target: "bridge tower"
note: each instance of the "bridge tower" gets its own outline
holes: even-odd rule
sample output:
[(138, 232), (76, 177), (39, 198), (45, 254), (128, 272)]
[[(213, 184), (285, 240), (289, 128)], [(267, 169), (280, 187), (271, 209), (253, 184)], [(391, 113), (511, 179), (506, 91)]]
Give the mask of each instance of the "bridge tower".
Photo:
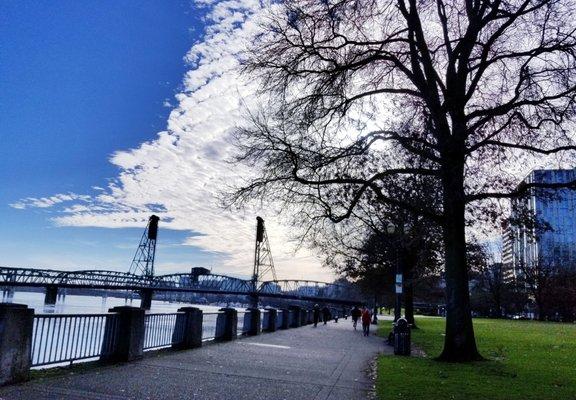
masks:
[(272, 275), (273, 280), (277, 280), (277, 278), (267, 233), (265, 227), (264, 220), (258, 216), (257, 221), (256, 234), (254, 263), (252, 279), (252, 292), (250, 296), (251, 306), (256, 308), (258, 305), (258, 297), (257, 293), (258, 287), (258, 282), (263, 279), (261, 278), (269, 273)]
[[(154, 275), (154, 264), (157, 238), (159, 217), (153, 214), (149, 219), (147, 226), (143, 234), (131, 264), (129, 272), (134, 274), (141, 275), (152, 278)], [(141, 308), (148, 310), (150, 309), (152, 300), (153, 292), (151, 289), (140, 290), (141, 304)]]
[(139, 274), (149, 277), (154, 276), (154, 263), (159, 219), (156, 215), (152, 215), (149, 220), (133, 259), (128, 273)]

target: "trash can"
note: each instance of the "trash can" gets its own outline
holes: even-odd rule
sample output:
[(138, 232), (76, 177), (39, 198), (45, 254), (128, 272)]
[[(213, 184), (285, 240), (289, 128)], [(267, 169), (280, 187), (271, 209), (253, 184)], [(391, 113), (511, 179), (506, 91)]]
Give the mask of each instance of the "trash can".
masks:
[(393, 335), (394, 345), (394, 355), (400, 355), (409, 356), (411, 353), (411, 347), (410, 326), (405, 318), (399, 318), (394, 325)]

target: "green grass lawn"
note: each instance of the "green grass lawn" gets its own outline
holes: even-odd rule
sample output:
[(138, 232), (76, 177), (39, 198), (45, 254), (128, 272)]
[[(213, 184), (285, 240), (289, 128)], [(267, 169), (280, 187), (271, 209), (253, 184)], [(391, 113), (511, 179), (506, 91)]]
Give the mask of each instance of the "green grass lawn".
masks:
[[(474, 325), (479, 351), (488, 360), (466, 364), (437, 362), (433, 358), (441, 353), (443, 343), (444, 319), (422, 317), (417, 319), (418, 330), (413, 330), (412, 342), (427, 354), (426, 358), (413, 357), (381, 356), (378, 361), (377, 393), (381, 400), (454, 399), (473, 400), (477, 399), (528, 400), (576, 399), (576, 325), (522, 321), (475, 319)], [(390, 322), (383, 322), (379, 328), (380, 335), (386, 336), (391, 328)]]

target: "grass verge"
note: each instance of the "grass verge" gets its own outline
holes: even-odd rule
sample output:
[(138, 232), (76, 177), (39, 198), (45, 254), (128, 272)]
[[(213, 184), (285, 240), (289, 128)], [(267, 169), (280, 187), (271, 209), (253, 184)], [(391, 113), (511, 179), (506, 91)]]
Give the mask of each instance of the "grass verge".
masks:
[[(377, 392), (380, 400), (434, 400), (438, 399), (471, 400), (481, 399), (500, 400), (537, 400), (576, 400), (576, 325), (522, 321), (479, 319), (473, 320), (478, 345), (481, 353), (488, 360), (465, 364), (437, 362), (433, 358), (440, 354), (443, 345), (444, 319), (422, 317), (417, 319), (418, 329), (412, 332), (412, 342), (427, 354), (426, 358), (412, 357), (380, 356), (378, 362)], [(390, 322), (382, 322), (378, 332), (385, 338), (392, 327)]]

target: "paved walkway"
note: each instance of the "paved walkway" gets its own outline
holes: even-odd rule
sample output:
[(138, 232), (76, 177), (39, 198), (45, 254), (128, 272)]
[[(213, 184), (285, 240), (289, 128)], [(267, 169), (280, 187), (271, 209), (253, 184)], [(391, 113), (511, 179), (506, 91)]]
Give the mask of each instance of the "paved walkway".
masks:
[(352, 400), (368, 398), (374, 384), (367, 375), (370, 361), (380, 352), (391, 352), (382, 339), (373, 336), (364, 338), (361, 331), (352, 331), (351, 320), (340, 320), (338, 324), (319, 325), (317, 329), (309, 326), (266, 334), (221, 344), (207, 345), (200, 349), (148, 355), (140, 361), (114, 366), (91, 368), (85, 371), (68, 371), (57, 376), (37, 379), (22, 385), (11, 386), (0, 389), (0, 400), (25, 399), (45, 400), (66, 399), (105, 399), (109, 400), (146, 399), (210, 399), (323, 400)]

